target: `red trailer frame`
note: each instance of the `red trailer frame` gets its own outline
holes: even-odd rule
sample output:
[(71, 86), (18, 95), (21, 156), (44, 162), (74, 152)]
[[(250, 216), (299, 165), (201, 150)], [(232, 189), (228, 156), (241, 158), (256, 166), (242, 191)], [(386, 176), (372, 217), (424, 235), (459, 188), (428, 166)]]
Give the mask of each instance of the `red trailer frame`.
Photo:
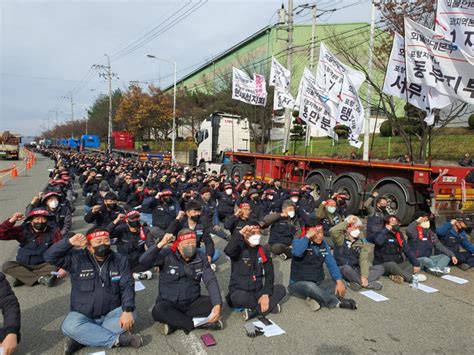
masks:
[(223, 165), (222, 171), (229, 175), (245, 175), (247, 171), (252, 172), (257, 180), (269, 181), (271, 179), (280, 179), (285, 187), (298, 187), (302, 184), (307, 184), (313, 187), (313, 195), (318, 203), (328, 198), (331, 192), (340, 192), (348, 195), (348, 213), (358, 213), (366, 197), (375, 191), (389, 199), (389, 212), (397, 215), (405, 224), (411, 221), (417, 205), (422, 203), (424, 199), (431, 198), (433, 212), (439, 215), (451, 216), (457, 213), (474, 214), (474, 185), (465, 182), (466, 176), (474, 169), (454, 166), (435, 166), (374, 161), (347, 160), (326, 158), (237, 152), (227, 152), (226, 155), (232, 163)]

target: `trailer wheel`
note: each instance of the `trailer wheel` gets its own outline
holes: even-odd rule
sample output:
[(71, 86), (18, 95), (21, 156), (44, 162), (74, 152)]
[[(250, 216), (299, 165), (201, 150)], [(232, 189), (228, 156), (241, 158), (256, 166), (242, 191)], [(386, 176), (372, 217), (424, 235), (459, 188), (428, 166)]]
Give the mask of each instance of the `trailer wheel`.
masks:
[(327, 191), (324, 178), (322, 176), (318, 175), (312, 175), (307, 181), (306, 179), (306, 184), (310, 185), (313, 190), (311, 194), (315, 200), (316, 204), (316, 206), (320, 206), (321, 202), (327, 199)]
[(221, 167), (221, 173), (226, 175), (227, 179), (229, 179), (230, 180), (232, 176), (232, 166), (231, 164), (227, 164)]
[(407, 205), (406, 197), (404, 193), (400, 187), (395, 184), (390, 183), (382, 186), (378, 191), (379, 197), (383, 197), (387, 199), (388, 203), (387, 208), (387, 212), (392, 215), (396, 215), (400, 220), (403, 225), (409, 224), (415, 211), (415, 206)]
[(248, 171), (253, 171), (253, 169), (250, 165), (246, 164), (235, 164), (232, 170), (232, 176), (234, 176), (238, 175), (240, 178), (241, 179), (245, 176)]
[(361, 198), (357, 188), (356, 183), (352, 179), (348, 178), (343, 178), (335, 182), (333, 189), (335, 193), (339, 193), (347, 195), (349, 197), (346, 201), (347, 205), (347, 214), (357, 214), (359, 211)]

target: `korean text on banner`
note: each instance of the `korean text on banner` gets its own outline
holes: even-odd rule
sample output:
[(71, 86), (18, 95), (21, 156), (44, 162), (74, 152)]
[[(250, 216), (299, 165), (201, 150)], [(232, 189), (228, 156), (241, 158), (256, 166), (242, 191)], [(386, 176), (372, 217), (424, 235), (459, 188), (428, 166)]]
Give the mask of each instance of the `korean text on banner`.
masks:
[(263, 75), (255, 74), (253, 80), (244, 72), (238, 69), (233, 67), (232, 95), (232, 99), (235, 99), (249, 104), (265, 106), (266, 102), (267, 95), (265, 83), (265, 79)]
[(446, 39), (457, 44), (457, 46), (469, 55), (474, 57), (474, 0), (438, 0), (437, 4), (436, 25), (435, 29), (437, 33), (444, 35)]
[(332, 102), (322, 95), (322, 91), (315, 87), (314, 83), (315, 79), (309, 70), (305, 70), (306, 74), (302, 78), (299, 87), (300, 89), (299, 94), (300, 100), (299, 118), (306, 122), (307, 124), (315, 127), (325, 132), (329, 136), (336, 140), (337, 140), (337, 135), (334, 131), (335, 122), (334, 115), (337, 110), (337, 108)]
[(407, 81), (411, 83), (432, 87), (436, 89), (441, 93), (458, 99), (470, 104), (474, 104), (474, 59), (459, 49), (457, 45), (444, 39), (433, 31), (420, 25), (405, 17), (405, 33), (406, 63)]
[(284, 67), (272, 56), (272, 61), (271, 68), (270, 72), (269, 85), (275, 87), (274, 95), (274, 99), (273, 110), (279, 110), (285, 108), (294, 109), (295, 101), (289, 91), (290, 89), (290, 71)]
[(405, 42), (404, 37), (397, 33), (395, 33), (391, 52), (387, 68), (383, 90), (386, 94), (406, 100), (408, 97), (408, 102), (419, 109), (424, 110), (428, 113), (425, 120), (430, 125), (434, 124), (434, 120), (429, 120), (434, 117), (431, 113), (431, 109), (442, 109), (449, 105), (454, 101), (450, 97), (440, 93), (434, 88), (419, 84), (411, 83), (407, 83), (406, 77), (405, 54)]

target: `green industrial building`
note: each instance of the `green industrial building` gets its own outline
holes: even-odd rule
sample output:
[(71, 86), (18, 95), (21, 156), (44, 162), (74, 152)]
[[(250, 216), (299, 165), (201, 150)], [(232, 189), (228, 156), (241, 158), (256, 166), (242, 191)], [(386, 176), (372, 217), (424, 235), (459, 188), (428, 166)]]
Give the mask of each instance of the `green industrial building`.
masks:
[[(223, 78), (228, 79), (232, 76), (232, 66), (251, 72), (255, 71), (268, 77), (272, 55), (276, 57), (282, 65), (286, 65), (287, 59), (287, 41), (288, 31), (286, 26), (268, 26), (255, 33), (207, 62), (183, 77), (179, 78), (177, 83), (178, 89), (183, 88), (190, 90), (200, 90), (209, 92), (218, 91)], [(360, 51), (368, 54), (369, 46), (370, 23), (349, 23), (347, 24), (321, 24), (316, 26), (316, 35), (314, 57), (316, 65), (319, 55), (319, 47), (321, 40), (331, 47), (330, 42), (337, 35), (354, 43), (354, 48), (360, 48)], [(309, 67), (311, 40), (312, 25), (295, 25), (293, 33), (293, 45), (292, 49), (293, 61), (291, 70), (292, 76), (292, 93), (296, 95), (297, 87), (305, 66)], [(174, 86), (170, 85), (163, 90), (171, 91)]]

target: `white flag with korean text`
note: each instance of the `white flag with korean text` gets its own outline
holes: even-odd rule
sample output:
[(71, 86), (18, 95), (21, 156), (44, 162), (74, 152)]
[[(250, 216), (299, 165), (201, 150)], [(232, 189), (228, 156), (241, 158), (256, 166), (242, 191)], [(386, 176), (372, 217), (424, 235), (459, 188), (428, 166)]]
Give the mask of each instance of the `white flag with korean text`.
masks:
[(327, 93), (328, 97), (333, 101), (338, 103), (340, 100), (340, 96), (342, 89), (344, 76), (349, 75), (353, 85), (356, 87), (357, 91), (365, 80), (365, 75), (361, 72), (349, 67), (338, 60), (337, 57), (332, 54), (323, 42), (321, 42), (319, 60), (317, 68), (316, 81), (316, 86)]
[(411, 83), (407, 83), (406, 77), (405, 56), (405, 42), (404, 37), (397, 33), (395, 33), (391, 52), (385, 77), (383, 92), (389, 95), (397, 97), (407, 101), (411, 104), (416, 107), (427, 112), (427, 116), (424, 121), (430, 125), (434, 125), (434, 116), (432, 110), (445, 108), (453, 102), (453, 99), (440, 93), (434, 88), (419, 84)]
[(255, 74), (253, 79), (249, 77), (246, 73), (234, 67), (233, 68), (232, 93), (232, 98), (252, 105), (256, 105), (265, 106), (266, 102), (267, 94), (266, 89), (265, 80), (264, 76), (259, 74)]
[(436, 89), (442, 94), (456, 98), (470, 104), (474, 104), (474, 58), (465, 53), (455, 44), (442, 38), (442, 36), (429, 29), (424, 27), (405, 17), (405, 48), (407, 81), (414, 84), (425, 85)]
[(269, 85), (275, 87), (274, 94), (274, 99), (273, 110), (279, 110), (285, 108), (294, 109), (295, 101), (290, 92), (290, 79), (291, 75), (290, 71), (281, 65), (276, 59), (277, 58), (272, 57), (271, 69), (270, 72)]
[(334, 116), (337, 111), (337, 106), (322, 94), (324, 93), (315, 86), (315, 77), (306, 67), (299, 86), (298, 98), (300, 99), (299, 103), (299, 118), (306, 122), (309, 126), (318, 128), (332, 138), (337, 140), (337, 135), (334, 131), (335, 123), (336, 122)]
[(446, 40), (456, 43), (458, 47), (470, 56), (474, 56), (474, 0), (438, 0), (437, 4), (436, 23), (435, 31), (439, 34), (442, 34)]

